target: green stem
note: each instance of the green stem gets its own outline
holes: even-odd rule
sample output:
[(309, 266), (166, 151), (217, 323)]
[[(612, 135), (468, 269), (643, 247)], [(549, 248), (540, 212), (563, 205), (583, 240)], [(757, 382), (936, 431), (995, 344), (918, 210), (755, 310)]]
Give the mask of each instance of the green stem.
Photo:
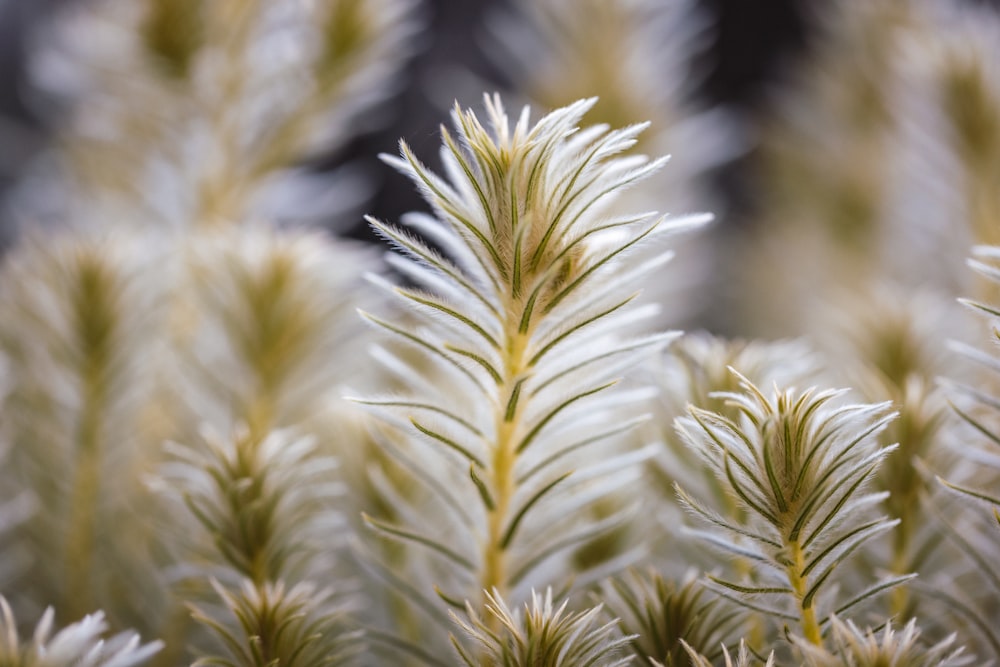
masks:
[(164, 648), (156, 654), (150, 663), (151, 667), (175, 667), (183, 662), (187, 653), (187, 643), (193, 623), (190, 611), (186, 606), (179, 604), (174, 604), (170, 610), (166, 621), (159, 633), (159, 637), (164, 640)]
[[(910, 605), (910, 598), (909, 589), (906, 585), (893, 588), (890, 595), (890, 609), (891, 617), (896, 618), (907, 618)], [(906, 549), (898, 545), (899, 540), (896, 540), (897, 544), (892, 564), (892, 572), (895, 574), (903, 574), (908, 571), (906, 555)]]
[(247, 193), (241, 187), (240, 170), (238, 146), (241, 129), (236, 123), (232, 110), (237, 101), (242, 97), (246, 84), (244, 55), (256, 15), (235, 1), (219, 11), (228, 19), (233, 19), (229, 26), (229, 37), (224, 54), (225, 61), (224, 72), (219, 87), (222, 91), (218, 98), (219, 103), (211, 108), (209, 117), (219, 159), (213, 170), (203, 178), (198, 185), (194, 225), (212, 228), (233, 222), (241, 213), (240, 206)]
[[(915, 488), (911, 486), (902, 493), (901, 501), (898, 505), (898, 517), (901, 523), (894, 529), (892, 558), (890, 567), (893, 574), (898, 575), (908, 574), (911, 570), (910, 553), (912, 546), (913, 522), (920, 519), (914, 512), (920, 507), (919, 494), (913, 492)], [(909, 586), (895, 586), (890, 593), (890, 610), (893, 618), (907, 618), (912, 610)]]
[(66, 611), (70, 619), (75, 620), (94, 610), (93, 591), (91, 587), (98, 502), (101, 478), (101, 433), (103, 425), (102, 410), (104, 403), (104, 393), (99, 370), (95, 368), (85, 373), (84, 388), (84, 398), (76, 442), (76, 463), (69, 508), (70, 513), (65, 555), (67, 584)]
[(819, 625), (817, 621), (815, 610), (811, 604), (807, 607), (803, 604), (805, 596), (808, 590), (808, 580), (800, 574), (805, 569), (805, 555), (798, 540), (787, 543), (791, 556), (791, 562), (786, 568), (788, 579), (797, 599), (800, 615), (800, 620), (804, 637), (811, 643), (818, 646), (822, 646), (822, 638)]
[(506, 550), (503, 544), (504, 533), (510, 520), (510, 505), (517, 486), (514, 481), (514, 468), (517, 460), (516, 447), (516, 437), (519, 431), (519, 417), (522, 411), (518, 405), (513, 411), (508, 410), (507, 400), (516, 390), (518, 378), (524, 368), (528, 335), (517, 332), (519, 318), (511, 318), (511, 329), (506, 338), (507, 342), (504, 378), (499, 395), (506, 400), (499, 401), (496, 410), (496, 433), (491, 462), (494, 500), (494, 507), (489, 513), (488, 534), (480, 586), (485, 593), (496, 589), (501, 596), (506, 595), (507, 583)]

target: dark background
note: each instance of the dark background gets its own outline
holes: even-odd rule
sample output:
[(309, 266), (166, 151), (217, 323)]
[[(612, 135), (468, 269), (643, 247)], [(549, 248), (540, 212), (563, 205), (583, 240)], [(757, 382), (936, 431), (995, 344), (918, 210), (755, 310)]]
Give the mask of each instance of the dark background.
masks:
[[(503, 5), (504, 0), (423, 0), (427, 25), (421, 50), (408, 66), (407, 85), (392, 104), (392, 122), (380, 132), (359, 137), (326, 160), (322, 167), (353, 161), (377, 176), (378, 190), (368, 209), (378, 217), (392, 221), (408, 210), (422, 207), (422, 203), (405, 178), (398, 177), (377, 162), (376, 155), (381, 152), (395, 152), (398, 138), (405, 137), (419, 155), (436, 155), (438, 143), (437, 128), (444, 114), (429, 101), (422, 88), (440, 66), (460, 63), (487, 81), (503, 86), (503, 76), (483, 53), (483, 16)], [(811, 7), (827, 0), (702, 0), (698, 2), (715, 21), (714, 39), (698, 65), (706, 75), (698, 91), (706, 105), (725, 104), (753, 115), (765, 113), (770, 91), (783, 80), (808, 48), (810, 37), (808, 14)], [(24, 57), (32, 27), (58, 6), (83, 0), (0, 0), (0, 193), (13, 182), (28, 158), (44, 145), (47, 133), (25, 102)], [(754, 204), (747, 195), (746, 176), (753, 166), (754, 150), (713, 174), (725, 209), (745, 212)], [(368, 232), (359, 224), (350, 234), (365, 238)], [(1000, 6), (1000, 0), (979, 0)]]
[[(377, 176), (379, 189), (369, 208), (379, 218), (392, 220), (423, 205), (409, 183), (375, 161), (379, 152), (395, 152), (398, 138), (405, 137), (419, 155), (435, 156), (439, 140), (436, 130), (444, 115), (422, 93), (422, 85), (443, 65), (463, 64), (487, 81), (502, 86), (504, 77), (483, 52), (483, 17), (505, 4), (501, 0), (423, 0), (427, 25), (420, 51), (409, 64), (406, 79), (409, 83), (393, 103), (390, 125), (377, 133), (362, 136), (324, 161), (326, 167), (353, 160)], [(715, 40), (699, 65), (706, 74), (700, 93), (707, 102), (732, 104), (749, 109), (759, 107), (768, 82), (774, 80), (782, 62), (793, 61), (805, 42), (804, 0), (700, 0), (716, 23)], [(0, 193), (14, 181), (27, 159), (44, 145), (47, 133), (25, 101), (24, 59), (32, 27), (62, 5), (82, 0), (0, 0)], [(717, 175), (725, 195), (738, 198), (740, 169), (735, 164)], [(366, 237), (365, 228), (359, 224), (351, 235)]]

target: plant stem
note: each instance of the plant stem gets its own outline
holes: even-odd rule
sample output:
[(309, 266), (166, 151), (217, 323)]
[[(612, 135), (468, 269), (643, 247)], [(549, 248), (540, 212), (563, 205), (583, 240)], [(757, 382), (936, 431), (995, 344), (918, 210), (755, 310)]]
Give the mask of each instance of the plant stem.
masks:
[(100, 375), (102, 368), (91, 366), (84, 375), (84, 398), (77, 435), (75, 475), (69, 501), (70, 519), (65, 553), (67, 584), (66, 611), (69, 619), (76, 620), (94, 610), (93, 592), (91, 588), (93, 557), (97, 508), (101, 477), (101, 434), (103, 423), (101, 412), (104, 406), (104, 393)]
[(505, 339), (507, 343), (503, 382), (498, 395), (504, 399), (496, 405), (496, 435), (492, 459), (492, 470), (494, 507), (489, 513), (488, 540), (484, 555), (483, 572), (480, 584), (484, 594), (496, 589), (502, 597), (507, 592), (506, 549), (503, 543), (505, 530), (510, 520), (510, 506), (516, 487), (514, 480), (514, 468), (517, 460), (516, 437), (519, 431), (519, 417), (522, 412), (519, 405), (511, 412), (508, 408), (508, 401), (517, 389), (519, 378), (525, 364), (526, 349), (529, 335), (517, 332), (518, 318), (511, 317), (509, 329)]
[[(912, 531), (913, 522), (918, 521), (919, 517), (915, 515), (913, 510), (919, 508), (920, 499), (917, 493), (905, 493), (903, 501), (900, 505), (900, 523), (894, 531), (891, 570), (894, 575), (903, 575), (908, 573), (911, 568), (910, 558)], [(893, 617), (898, 618), (906, 618), (911, 610), (911, 600), (909, 588), (905, 585), (893, 587), (890, 596), (890, 610)]]
[(217, 161), (207, 173), (202, 174), (196, 186), (197, 199), (194, 219), (195, 224), (209, 228), (233, 222), (242, 212), (240, 207), (248, 193), (242, 189), (239, 147), (241, 128), (238, 123), (239, 118), (232, 113), (232, 108), (238, 108), (246, 86), (244, 52), (250, 39), (255, 14), (236, 0), (219, 10), (224, 18), (229, 19), (230, 38), (227, 42), (224, 54), (224, 71), (219, 85), (220, 91), (216, 103), (210, 109), (211, 136), (216, 140)]
[(799, 542), (796, 540), (788, 542), (787, 546), (791, 555), (791, 562), (786, 569), (789, 580), (797, 598), (800, 614), (800, 620), (804, 637), (813, 644), (818, 646), (822, 645), (822, 638), (819, 625), (816, 618), (815, 610), (811, 604), (807, 607), (803, 605), (804, 598), (808, 589), (808, 579), (799, 574), (805, 569), (805, 555)]
[(151, 667), (174, 667), (183, 661), (187, 652), (187, 644), (193, 623), (189, 608), (179, 603), (174, 603), (168, 613), (167, 619), (157, 635), (164, 641), (164, 647), (150, 662)]

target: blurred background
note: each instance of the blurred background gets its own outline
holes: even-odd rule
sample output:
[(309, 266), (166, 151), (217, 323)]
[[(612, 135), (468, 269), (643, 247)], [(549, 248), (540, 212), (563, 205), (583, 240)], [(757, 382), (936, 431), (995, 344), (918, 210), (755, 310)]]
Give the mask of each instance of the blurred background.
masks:
[[(511, 107), (530, 102), (536, 110), (552, 108), (582, 96), (601, 96), (595, 120), (622, 123), (651, 119), (653, 139), (642, 149), (674, 156), (654, 197), (645, 198), (651, 208), (678, 213), (709, 210), (716, 215), (714, 236), (675, 270), (681, 303), (669, 318), (678, 324), (743, 335), (801, 334), (802, 313), (781, 312), (781, 303), (801, 301), (801, 296), (773, 294), (767, 307), (747, 306), (744, 294), (725, 285), (744, 282), (743, 275), (725, 273), (748, 255), (774, 259), (762, 248), (747, 249), (775, 225), (805, 225), (814, 212), (804, 200), (821, 209), (827, 196), (839, 202), (829, 216), (838, 231), (866, 225), (865, 214), (877, 197), (857, 193), (871, 177), (848, 167), (841, 174), (849, 181), (822, 195), (795, 181), (823, 163), (827, 149), (832, 171), (817, 181), (839, 182), (836, 169), (867, 159), (848, 146), (879, 150), (864, 128), (850, 124), (885, 95), (895, 98), (889, 116), (909, 122), (908, 100), (920, 58), (950, 48), (931, 41), (966, 43), (960, 24), (983, 22), (956, 16), (1000, 5), (1000, 0), (786, 0), (687, 0), (680, 2), (589, 0), (579, 5), (554, 1), (480, 0), (459, 2), (424, 0), (415, 6), (416, 28), (397, 64), (401, 72), (381, 93), (385, 98), (351, 120), (351, 128), (293, 163), (315, 174), (333, 173), (349, 164), (357, 199), (321, 221), (341, 235), (374, 241), (360, 213), (395, 222), (404, 212), (426, 208), (414, 187), (378, 160), (378, 153), (395, 153), (401, 137), (434, 168), (441, 124), (454, 100), (470, 107), (480, 105), (483, 91), (501, 91)], [(15, 189), (38, 156), (43, 155), (81, 106), (75, 92), (56, 94), (39, 83), (35, 65), (66, 34), (49, 29), (59, 16), (88, 3), (84, 0), (0, 0), (0, 196)], [(3, 243), (8, 244), (25, 221), (47, 217), (31, 206), (6, 205), (2, 215)], [(629, 11), (635, 26), (588, 35), (596, 25), (610, 26)], [(739, 269), (775, 286), (765, 267)], [(589, 23), (571, 18), (585, 11), (609, 14)], [(796, 254), (808, 254), (799, 238)], [(933, 234), (918, 243), (934, 245)], [(994, 63), (982, 70), (990, 78)], [(52, 189), (42, 199), (59, 197)]]
[[(345, 479), (368, 485), (369, 463), (381, 456), (357, 407), (341, 397), (437, 383), (418, 362), (385, 353), (356, 311), (392, 312), (380, 275), (401, 271), (362, 219), (365, 213), (436, 241), (435, 227), (405, 213), (428, 210), (415, 185), (377, 157), (397, 154), (403, 137), (417, 158), (442, 174), (438, 153), (454, 102), (482, 114), (484, 92), (499, 92), (512, 118), (525, 103), (539, 116), (584, 97), (599, 97), (584, 121), (618, 128), (650, 120), (633, 152), (672, 157), (666, 167), (603, 204), (609, 217), (665, 210), (673, 218), (708, 210), (716, 223), (687, 236), (649, 236), (648, 248), (618, 257), (648, 265), (643, 326), (766, 341), (794, 337), (818, 357), (816, 373), (781, 344), (762, 355), (738, 340), (682, 347), (663, 378), (680, 380), (688, 363), (733, 380), (723, 369), (761, 359), (798, 368), (792, 375), (816, 385), (854, 387), (867, 402), (892, 401), (903, 414), (896, 437), (919, 458), (937, 441), (947, 404), (937, 379), (943, 376), (992, 393), (995, 384), (957, 374), (954, 349), (995, 371), (1000, 363), (980, 354), (990, 333), (957, 299), (1000, 304), (1000, 154), (1000, 0), (0, 0), (0, 442), (1, 492), (38, 494), (43, 522), (22, 522), (30, 507), (0, 526), (25, 547), (0, 568), (0, 582), (19, 581), (15, 609), (33, 619), (50, 603), (68, 620), (101, 607), (115, 623), (156, 637), (172, 615), (170, 595), (146, 549), (160, 540), (142, 512), (153, 489), (140, 481), (164, 459), (163, 442), (197, 443), (206, 424), (221, 434), (248, 425), (257, 442), (273, 430), (301, 427), (345, 463)], [(896, 544), (900, 574), (924, 551), (919, 540)], [(922, 484), (907, 455), (899, 473), (915, 494)], [(453, 244), (441, 249), (461, 263), (468, 251)], [(127, 567), (129, 585), (111, 585)], [(915, 509), (903, 493), (900, 513)]]
[[(439, 80), (431, 90), (426, 86), (445, 71), (466, 67), (495, 89), (510, 88), (510, 77), (488, 53), (488, 19), (511, 6), (503, 0), (427, 0), (422, 3), (425, 26), (418, 51), (408, 67), (404, 88), (397, 93), (387, 126), (358, 138), (325, 159), (326, 167), (354, 159), (380, 174), (379, 195), (374, 201), (374, 215), (395, 220), (402, 212), (422, 208), (422, 201), (408, 182), (393, 176), (374, 159), (379, 152), (395, 152), (398, 139), (404, 136), (421, 155), (432, 153), (438, 145), (437, 127), (449, 102), (430, 97), (446, 86)], [(707, 102), (734, 106), (742, 111), (761, 112), (766, 104), (769, 87), (782, 77), (782, 70), (801, 56), (808, 36), (808, 25), (804, 18), (811, 0), (773, 0), (751, 3), (740, 0), (699, 0), (695, 4), (711, 24), (705, 47), (695, 60), (696, 94)], [(29, 98), (26, 65), (35, 34), (33, 30), (65, 6), (87, 0), (0, 0), (0, 134), (4, 147), (0, 161), (0, 185), (8, 186), (31, 155), (42, 149), (50, 131)], [(742, 197), (741, 161), (713, 174), (727, 197)], [(359, 223), (352, 232), (357, 236), (370, 238), (365, 225)], [(463, 103), (479, 103), (478, 94)]]

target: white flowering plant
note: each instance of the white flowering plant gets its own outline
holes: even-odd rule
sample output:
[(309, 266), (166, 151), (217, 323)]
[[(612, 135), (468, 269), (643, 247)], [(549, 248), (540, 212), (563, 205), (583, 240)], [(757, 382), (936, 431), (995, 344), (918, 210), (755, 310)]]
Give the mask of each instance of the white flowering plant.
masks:
[[(1000, 660), (1000, 614), (997, 368), (981, 323), (1000, 319), (997, 239), (1000, 85), (991, 66), (1000, 17), (940, 0), (835, 1), (817, 15), (817, 46), (799, 82), (790, 84), (761, 135), (761, 235), (721, 225), (704, 237), (712, 197), (704, 172), (747, 149), (746, 120), (693, 103), (687, 74), (711, 23), (687, 0), (662, 7), (647, 0), (524, 3), (492, 24), (502, 68), (533, 102), (509, 113), (513, 91), (453, 105), (436, 161), (410, 136), (382, 161), (411, 181), (426, 207), (393, 220), (365, 217), (385, 254), (320, 229), (350, 216), (376, 186), (359, 171), (316, 169), (318, 156), (346, 147), (387, 117), (427, 15), (411, 0), (98, 0), (68, 8), (39, 38), (31, 65), (38, 96), (59, 108), (56, 146), (17, 186), (7, 208), (26, 226), (0, 265), (0, 667), (302, 667), (356, 665), (615, 667), (985, 665)], [(701, 311), (747, 337), (666, 329)], [(971, 271), (952, 260), (972, 249)]]

